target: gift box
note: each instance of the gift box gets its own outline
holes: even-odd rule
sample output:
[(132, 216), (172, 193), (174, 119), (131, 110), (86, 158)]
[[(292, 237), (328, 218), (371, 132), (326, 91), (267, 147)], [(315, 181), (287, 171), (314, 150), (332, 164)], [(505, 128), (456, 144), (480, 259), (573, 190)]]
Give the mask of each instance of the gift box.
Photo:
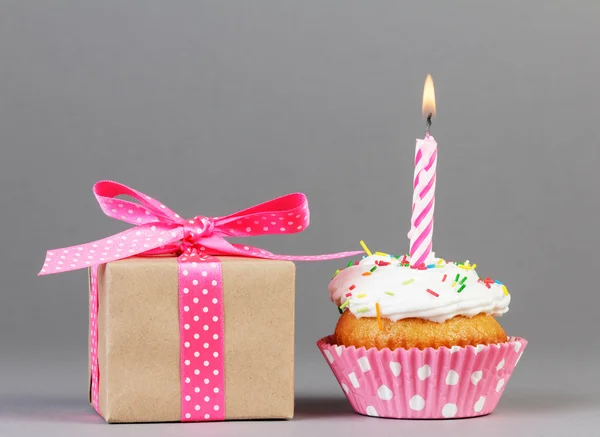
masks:
[[(180, 348), (187, 346), (180, 341), (178, 267), (176, 257), (136, 257), (102, 265), (98, 269), (98, 327), (99, 411), (108, 422), (146, 422), (179, 421), (186, 410), (199, 411), (203, 418), (246, 419), (254, 418), (289, 419), (294, 415), (294, 287), (295, 265), (291, 261), (268, 260), (234, 257), (219, 257), (224, 285), (222, 293), (224, 336), (223, 376), (213, 374), (220, 356), (215, 357), (213, 333), (221, 330), (218, 317), (211, 291), (203, 296), (201, 288), (192, 286), (188, 294), (192, 297), (188, 312), (192, 314), (188, 338), (190, 351), (188, 376), (180, 380)], [(225, 415), (220, 414), (221, 403), (225, 405)]]
[[(109, 422), (215, 421), (233, 419), (290, 419), (293, 415), (294, 315), (295, 261), (314, 261), (352, 256), (362, 252), (348, 252), (311, 256), (278, 255), (257, 247), (231, 243), (225, 238), (301, 232), (310, 224), (307, 198), (301, 193), (290, 194), (227, 216), (183, 218), (150, 196), (113, 181), (100, 181), (94, 187), (94, 193), (103, 211), (109, 216), (136, 225), (126, 231), (97, 241), (48, 251), (40, 276), (88, 267), (90, 296), (89, 367), (90, 378), (89, 397), (94, 408)], [(130, 196), (135, 203), (121, 197)]]

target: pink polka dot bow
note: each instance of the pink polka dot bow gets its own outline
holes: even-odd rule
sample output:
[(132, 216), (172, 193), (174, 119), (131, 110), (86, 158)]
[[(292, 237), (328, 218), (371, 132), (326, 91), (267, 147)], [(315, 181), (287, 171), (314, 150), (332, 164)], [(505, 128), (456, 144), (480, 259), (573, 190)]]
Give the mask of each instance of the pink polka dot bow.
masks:
[[(50, 274), (79, 269), (141, 254), (148, 255), (168, 253), (182, 253), (193, 249), (204, 255), (225, 255), (299, 261), (314, 261), (341, 258), (355, 255), (363, 252), (347, 252), (310, 256), (300, 256), (278, 255), (256, 247), (230, 243), (224, 238), (229, 236), (240, 237), (273, 234), (290, 234), (303, 231), (309, 224), (309, 211), (307, 197), (301, 193), (289, 194), (224, 217), (213, 217), (197, 216), (191, 219), (184, 219), (163, 204), (143, 193), (113, 181), (101, 181), (95, 184), (93, 191), (104, 213), (113, 218), (137, 225), (116, 235), (92, 242), (48, 251), (45, 262), (40, 275)], [(132, 197), (140, 203), (136, 203), (116, 198), (123, 195)]]
[[(309, 211), (306, 197), (300, 193), (290, 194), (224, 217), (197, 216), (191, 219), (184, 219), (153, 198), (116, 182), (101, 181), (94, 185), (94, 193), (103, 211), (109, 216), (138, 226), (112, 236), (86, 244), (49, 250), (40, 275), (91, 267), (90, 284), (90, 351), (92, 404), (100, 412), (99, 392), (100, 376), (98, 362), (98, 265), (108, 262), (137, 255), (154, 255), (171, 253), (178, 255), (178, 276), (180, 344), (181, 421), (206, 421), (226, 419), (225, 406), (223, 287), (221, 264), (216, 256), (225, 255), (271, 259), (314, 261), (352, 256), (363, 252), (349, 252), (312, 256), (298, 256), (278, 255), (256, 247), (229, 243), (224, 237), (296, 233), (305, 229), (309, 223)], [(116, 198), (124, 195), (140, 202), (136, 203)]]

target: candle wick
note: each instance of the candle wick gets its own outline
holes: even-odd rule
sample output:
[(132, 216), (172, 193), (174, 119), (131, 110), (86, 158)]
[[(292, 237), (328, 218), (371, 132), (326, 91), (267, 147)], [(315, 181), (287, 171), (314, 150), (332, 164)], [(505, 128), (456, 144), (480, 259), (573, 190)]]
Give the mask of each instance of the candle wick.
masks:
[(433, 115), (432, 113), (429, 113), (426, 120), (426, 135), (429, 136), (432, 123), (432, 119)]

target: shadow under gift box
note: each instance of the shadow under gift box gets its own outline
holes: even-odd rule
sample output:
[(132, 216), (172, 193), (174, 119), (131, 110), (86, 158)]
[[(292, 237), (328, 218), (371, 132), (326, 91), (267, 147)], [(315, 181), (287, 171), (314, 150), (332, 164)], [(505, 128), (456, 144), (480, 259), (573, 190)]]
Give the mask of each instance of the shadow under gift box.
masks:
[[(135, 257), (100, 265), (98, 272), (98, 329), (99, 407), (101, 415), (110, 423), (181, 421), (181, 388), (180, 369), (180, 337), (177, 257), (166, 256), (150, 257)], [(225, 419), (290, 419), (294, 414), (294, 314), (295, 268), (294, 262), (223, 256), (218, 257), (222, 264), (224, 319)], [(199, 331), (204, 324), (201, 318), (197, 323)]]

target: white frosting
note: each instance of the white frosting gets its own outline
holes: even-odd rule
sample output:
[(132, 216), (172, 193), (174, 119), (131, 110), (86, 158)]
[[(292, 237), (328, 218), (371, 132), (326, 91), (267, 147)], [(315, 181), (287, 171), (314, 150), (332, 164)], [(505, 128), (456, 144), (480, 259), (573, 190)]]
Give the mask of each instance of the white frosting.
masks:
[[(498, 283), (490, 283), (490, 288), (483, 282), (479, 282), (479, 277), (474, 269), (464, 268), (454, 263), (448, 263), (435, 257), (433, 252), (427, 260), (428, 265), (435, 264), (443, 267), (421, 270), (400, 266), (400, 260), (387, 256), (373, 255), (365, 258), (357, 265), (345, 268), (333, 278), (329, 285), (331, 299), (339, 306), (347, 307), (357, 318), (366, 317), (377, 317), (376, 303), (379, 303), (381, 316), (395, 321), (406, 318), (421, 318), (441, 323), (458, 315), (470, 317), (483, 313), (498, 316), (507, 312), (510, 301), (510, 296), (503, 285)], [(466, 275), (465, 286), (459, 294), (460, 282)], [(375, 261), (391, 262), (386, 266), (376, 266)], [(369, 276), (363, 276), (364, 272), (369, 272), (374, 266), (378, 267)], [(456, 274), (460, 274), (460, 280), (455, 284)], [(439, 295), (437, 297), (427, 291), (428, 289)], [(447, 279), (442, 282), (445, 274)]]

